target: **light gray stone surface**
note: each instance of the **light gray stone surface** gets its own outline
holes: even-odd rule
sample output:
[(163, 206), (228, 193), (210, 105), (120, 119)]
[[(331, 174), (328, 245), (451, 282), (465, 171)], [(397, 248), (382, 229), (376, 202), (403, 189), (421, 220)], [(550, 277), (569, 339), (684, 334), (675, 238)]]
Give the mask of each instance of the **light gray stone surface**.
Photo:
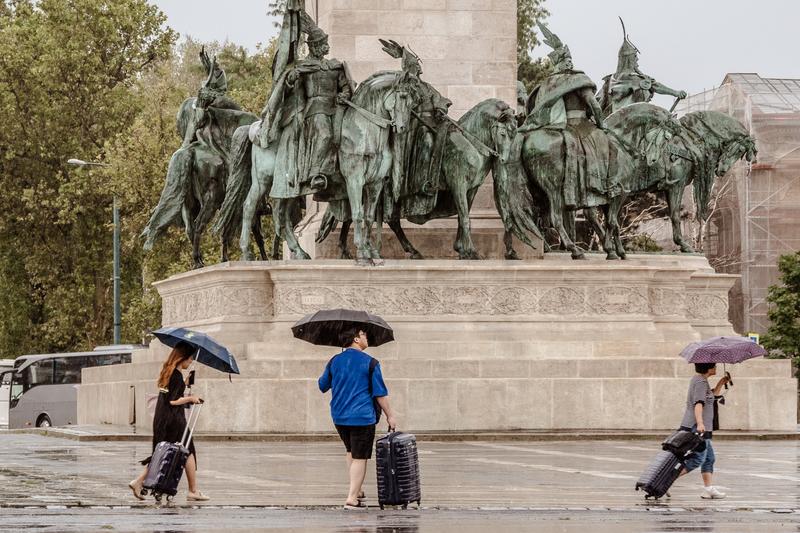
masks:
[[(243, 373), (232, 378), (202, 367), (195, 390), (213, 406), (201, 422), (200, 430), (222, 432), (320, 432), (330, 427), (326, 397), (320, 394), (315, 381), (336, 349), (309, 345), (293, 338), (289, 327), (302, 316), (322, 308), (361, 307), (384, 316), (395, 329), (396, 342), (369, 351), (381, 361), (393, 403), (405, 427), (419, 431), (565, 429), (670, 429), (679, 423), (674, 414), (682, 409), (691, 368), (677, 355), (686, 344), (703, 337), (733, 333), (727, 318), (726, 297), (734, 277), (714, 274), (702, 256), (635, 256), (627, 262), (608, 262), (598, 257), (576, 263), (561, 255), (547, 256), (544, 261), (523, 262), (391, 261), (381, 268), (363, 268), (344, 261), (224, 264), (175, 276), (156, 285), (163, 298), (163, 325), (188, 327), (208, 332), (232, 348)], [(150, 349), (133, 354), (133, 364), (84, 370), (79, 396), (79, 424), (127, 424), (134, 398), (137, 427), (150, 427), (145, 395), (155, 393), (155, 378), (167, 350), (156, 342)], [(756, 360), (730, 368), (736, 380), (722, 415), (726, 429), (793, 431), (796, 426), (796, 384), (789, 361)]]

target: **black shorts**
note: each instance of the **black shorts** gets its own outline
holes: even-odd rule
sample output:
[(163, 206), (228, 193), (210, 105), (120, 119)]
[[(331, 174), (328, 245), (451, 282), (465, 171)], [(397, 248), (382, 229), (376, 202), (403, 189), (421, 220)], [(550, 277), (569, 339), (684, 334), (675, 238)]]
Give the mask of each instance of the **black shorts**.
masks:
[(376, 425), (360, 426), (351, 426), (335, 425), (338, 433), (346, 448), (347, 452), (351, 453), (353, 459), (371, 459), (376, 429)]

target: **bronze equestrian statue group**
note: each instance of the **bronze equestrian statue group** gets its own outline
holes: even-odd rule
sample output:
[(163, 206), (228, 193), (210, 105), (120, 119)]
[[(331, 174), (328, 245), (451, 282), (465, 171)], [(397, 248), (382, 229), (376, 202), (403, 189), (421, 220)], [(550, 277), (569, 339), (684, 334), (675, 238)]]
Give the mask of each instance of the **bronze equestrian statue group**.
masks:
[[(575, 69), (569, 47), (544, 25), (540, 25), (544, 43), (553, 49), (548, 57), (553, 72), (528, 94), (520, 82), (514, 107), (494, 98), (479, 103), (456, 122), (447, 114), (451, 102), (423, 79), (422, 60), (407, 47), (391, 40), (379, 40), (385, 53), (401, 61), (401, 70), (378, 72), (356, 86), (345, 63), (329, 57), (328, 37), (303, 10), (303, 0), (288, 0), (273, 66), (273, 87), (260, 117), (244, 112), (226, 96), (225, 72), (204, 52), (200, 55), (208, 74), (198, 96), (185, 101), (178, 115), (178, 130), (184, 142), (170, 162), (163, 194), (144, 232), (148, 250), (169, 225), (183, 225), (193, 248), (194, 267), (204, 266), (199, 244), (204, 230), (218, 212), (213, 230), (221, 236), (224, 262), (229, 241), (238, 234), (243, 260), (253, 260), (249, 242), (252, 232), (264, 260), (266, 256), (259, 218), (271, 210), (276, 237), (272, 255), (277, 258), (280, 239), (286, 242), (293, 259), (308, 259), (295, 234), (309, 195), (328, 205), (316, 240), (322, 241), (340, 224), (341, 258), (352, 258), (345, 242), (351, 225), (359, 264), (381, 265), (381, 226), (387, 222), (411, 259), (423, 258), (403, 232), (401, 220), (421, 225), (433, 219), (457, 216), (458, 227), (453, 246), (461, 259), (480, 259), (472, 238), (469, 215), (476, 192), (491, 171), (495, 203), (505, 229), (506, 258), (516, 259), (512, 235), (533, 248), (543, 224), (557, 231), (562, 245), (578, 260), (585, 254), (574, 242), (574, 212), (582, 209), (600, 238), (608, 259), (626, 258), (618, 221), (623, 205), (634, 195), (658, 191), (666, 196), (676, 245), (684, 252), (694, 251), (681, 234), (680, 213), (684, 188), (692, 185), (698, 217), (705, 218), (715, 178), (724, 175), (739, 159), (755, 160), (757, 147), (745, 128), (732, 117), (716, 112), (691, 112), (677, 121), (670, 111), (649, 103), (656, 93), (674, 96), (677, 103), (687, 96), (658, 82), (638, 69), (639, 52), (624, 29), (616, 73), (606, 76), (600, 90), (584, 72)], [(300, 57), (303, 41), (307, 44), (308, 57)]]

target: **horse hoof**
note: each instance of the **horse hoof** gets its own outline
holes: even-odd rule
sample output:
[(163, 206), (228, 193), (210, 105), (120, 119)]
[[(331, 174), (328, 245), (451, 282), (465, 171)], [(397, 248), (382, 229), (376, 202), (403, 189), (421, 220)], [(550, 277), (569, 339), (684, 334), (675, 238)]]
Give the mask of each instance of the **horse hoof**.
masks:
[(606, 260), (619, 260), (620, 258), (617, 254), (616, 252), (609, 252), (608, 251)]
[(340, 259), (345, 260), (352, 260), (353, 258), (352, 254), (351, 254), (347, 251), (343, 251), (340, 255)]
[(416, 251), (410, 254), (409, 259), (414, 260), (424, 260), (424, 256), (423, 255)]
[(254, 261), (254, 257), (252, 253), (249, 251), (245, 251), (242, 255), (242, 261)]
[(511, 250), (513, 251), (507, 252), (505, 254), (505, 259), (508, 260), (517, 261), (521, 260), (521, 259), (516, 252), (516, 251)]
[(573, 252), (571, 255), (572, 259), (575, 260), (586, 260), (585, 254), (583, 252), (577, 253)]
[(291, 258), (291, 259), (296, 260), (304, 261), (311, 260), (311, 257), (305, 252), (301, 252), (303, 253), (292, 253)]
[(385, 264), (385, 260), (381, 258), (374, 258), (371, 260), (372, 266), (384, 266)]
[(481, 259), (478, 253), (473, 251), (474, 252), (463, 253), (465, 254), (460, 254), (460, 259), (463, 260), (479, 260)]

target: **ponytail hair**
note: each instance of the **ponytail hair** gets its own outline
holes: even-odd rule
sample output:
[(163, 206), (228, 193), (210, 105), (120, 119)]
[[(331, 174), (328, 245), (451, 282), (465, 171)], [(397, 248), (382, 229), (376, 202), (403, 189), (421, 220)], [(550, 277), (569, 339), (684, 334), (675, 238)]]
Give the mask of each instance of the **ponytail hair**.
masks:
[(160, 389), (165, 389), (168, 385), (172, 374), (179, 364), (193, 356), (196, 349), (189, 344), (184, 342), (179, 342), (172, 350), (166, 360), (163, 364), (160, 373), (157, 384)]

